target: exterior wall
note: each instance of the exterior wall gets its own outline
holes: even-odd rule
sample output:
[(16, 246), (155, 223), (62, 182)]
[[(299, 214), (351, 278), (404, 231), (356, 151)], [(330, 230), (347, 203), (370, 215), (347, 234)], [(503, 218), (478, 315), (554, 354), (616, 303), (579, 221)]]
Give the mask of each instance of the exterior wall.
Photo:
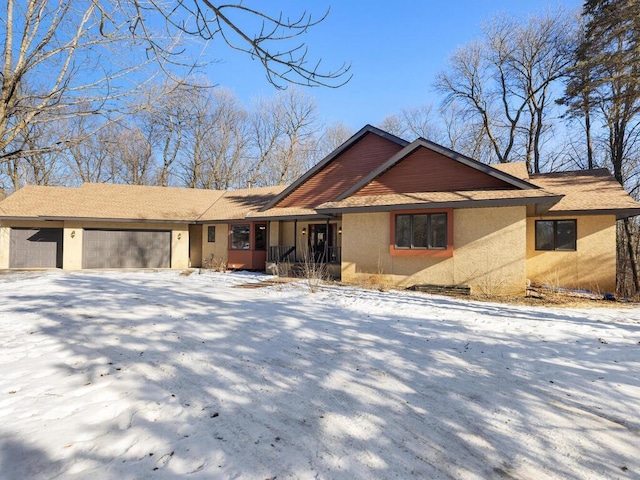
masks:
[(429, 149), (422, 147), (413, 152), (394, 166), (357, 192), (354, 196), (394, 194), (400, 192), (415, 192), (450, 191), (489, 188), (514, 188), (505, 182)]
[[(227, 224), (203, 224), (202, 247), (202, 255), (203, 265), (207, 264), (210, 268), (214, 264), (228, 261), (228, 234), (229, 230)], [(216, 226), (215, 242), (208, 242), (208, 226)]]
[(401, 145), (372, 133), (368, 133), (348, 149), (299, 186), (279, 203), (277, 207), (312, 207), (334, 199), (358, 182), (369, 172), (381, 165), (392, 156), (403, 148)]
[(2, 224), (0, 224), (0, 269), (7, 269), (9, 266), (9, 253), (10, 233), (10, 229)]
[(346, 282), (367, 283), (373, 281), (407, 287), (418, 284), (453, 285), (469, 285), (474, 293), (482, 293), (494, 295), (523, 295), (526, 287), (526, 207), (503, 207), (497, 208), (458, 209), (453, 211), (453, 255), (449, 257), (395, 256), (391, 254), (390, 213), (343, 214), (342, 265), (342, 280)]
[(0, 231), (0, 268), (8, 268), (9, 260), (9, 228), (14, 227), (55, 228), (63, 228), (63, 269), (68, 270), (82, 269), (82, 257), (83, 229), (87, 228), (108, 229), (172, 230), (171, 268), (178, 269), (187, 268), (189, 260), (189, 234), (188, 225), (155, 223), (96, 222), (68, 221), (63, 222), (41, 221), (4, 221)]
[[(614, 215), (601, 215), (597, 216), (551, 216), (527, 218), (527, 277), (534, 283), (573, 288), (582, 288), (595, 291), (608, 292), (615, 292), (616, 282), (616, 219)], [(557, 219), (577, 219), (577, 242), (576, 251), (535, 251), (535, 220), (555, 220)]]

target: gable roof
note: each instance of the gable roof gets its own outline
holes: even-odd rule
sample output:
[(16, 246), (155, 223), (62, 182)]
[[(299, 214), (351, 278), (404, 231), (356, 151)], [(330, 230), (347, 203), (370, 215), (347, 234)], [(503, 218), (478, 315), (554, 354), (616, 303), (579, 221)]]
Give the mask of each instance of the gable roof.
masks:
[[(369, 134), (373, 134), (394, 144), (401, 148), (406, 146), (409, 142), (370, 125), (366, 125), (340, 146), (337, 148), (287, 187), (278, 195), (265, 205), (261, 210), (263, 212), (276, 206), (309, 180), (328, 166), (335, 160), (346, 152)], [(304, 205), (304, 207), (309, 207), (309, 205)]]
[(615, 214), (618, 219), (640, 215), (640, 204), (632, 198), (606, 168), (597, 169), (539, 174), (531, 175), (531, 182), (546, 190), (560, 192), (565, 195), (560, 201), (549, 209), (548, 214), (569, 215), (587, 211), (594, 214)]
[(524, 180), (480, 162), (423, 138), (418, 138), (413, 142), (394, 155), (382, 165), (371, 172), (342, 194), (336, 198), (336, 202), (342, 200), (354, 194), (369, 184), (375, 179), (391, 169), (415, 151), (421, 148), (425, 148), (468, 167), (476, 170), (518, 189), (534, 189), (538, 187)]

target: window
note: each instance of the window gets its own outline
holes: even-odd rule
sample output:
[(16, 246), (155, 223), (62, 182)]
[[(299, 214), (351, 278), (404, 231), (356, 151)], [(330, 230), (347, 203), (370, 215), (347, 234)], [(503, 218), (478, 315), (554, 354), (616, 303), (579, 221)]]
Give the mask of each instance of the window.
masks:
[(267, 238), (267, 224), (255, 224), (255, 250), (266, 250)]
[(208, 226), (207, 232), (208, 242), (210, 243), (214, 243), (215, 241), (215, 235), (216, 229), (215, 231), (215, 226)]
[(399, 214), (395, 216), (395, 247), (399, 249), (447, 249), (447, 213), (433, 213), (431, 214)]
[(539, 220), (535, 222), (535, 250), (558, 251), (575, 251), (576, 247), (577, 229), (576, 224), (576, 220)]
[(250, 226), (247, 224), (241, 224), (239, 225), (231, 225), (230, 238), (230, 249), (235, 250), (249, 250), (250, 246)]

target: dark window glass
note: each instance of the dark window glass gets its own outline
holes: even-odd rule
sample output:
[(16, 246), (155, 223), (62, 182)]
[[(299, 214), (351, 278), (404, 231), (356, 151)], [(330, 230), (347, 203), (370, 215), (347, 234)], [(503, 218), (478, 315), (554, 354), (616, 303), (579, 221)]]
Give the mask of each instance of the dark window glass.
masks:
[(236, 250), (249, 250), (250, 246), (250, 229), (249, 225), (243, 225), (231, 225), (230, 242), (230, 248)]
[(255, 250), (266, 250), (267, 238), (267, 224), (255, 224)]
[(535, 221), (536, 250), (544, 250), (551, 251), (555, 250), (566, 251), (575, 251), (576, 247), (577, 231), (576, 220), (547, 220), (543, 221)]
[(554, 221), (536, 221), (536, 250), (554, 250)]
[(396, 215), (396, 236), (395, 234), (396, 242), (396, 247), (401, 248), (411, 248), (411, 215)]
[(396, 223), (395, 227), (396, 239), (395, 244), (396, 248), (427, 249), (447, 249), (447, 213), (434, 214), (396, 215)]
[(557, 221), (556, 226), (556, 243), (555, 250), (567, 250), (571, 251), (576, 250), (576, 220), (567, 220), (565, 221)]
[(215, 226), (208, 226), (207, 232), (208, 242), (212, 243), (215, 242)]
[(439, 249), (446, 249), (447, 245), (447, 213), (442, 213), (440, 214), (432, 214), (430, 217), (431, 222), (430, 237), (430, 248)]
[(412, 248), (428, 248), (429, 243), (428, 228), (428, 215), (412, 215)]

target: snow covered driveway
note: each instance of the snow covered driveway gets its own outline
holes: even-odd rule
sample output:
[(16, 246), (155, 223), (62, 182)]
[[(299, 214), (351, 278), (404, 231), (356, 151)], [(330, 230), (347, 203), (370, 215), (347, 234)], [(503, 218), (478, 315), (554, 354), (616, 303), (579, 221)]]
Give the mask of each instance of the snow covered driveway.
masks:
[(252, 273), (187, 275), (168, 272), (37, 273), (0, 275), (0, 478), (5, 479), (230, 479), (385, 479), (583, 478), (588, 479), (640, 478), (640, 311), (636, 308), (602, 309), (555, 309), (498, 305), (402, 292), (381, 292), (331, 286), (311, 295), (302, 282), (247, 289), (233, 286), (266, 279)]

